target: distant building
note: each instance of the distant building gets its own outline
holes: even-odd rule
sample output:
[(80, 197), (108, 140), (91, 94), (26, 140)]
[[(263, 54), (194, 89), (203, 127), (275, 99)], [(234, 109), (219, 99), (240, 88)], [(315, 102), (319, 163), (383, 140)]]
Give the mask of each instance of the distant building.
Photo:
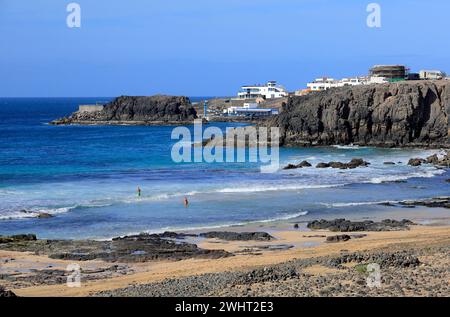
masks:
[(393, 81), (404, 80), (408, 77), (407, 76), (409, 70), (406, 66), (402, 65), (375, 65), (370, 69), (370, 73), (369, 76), (372, 77), (382, 77), (389, 81)]
[(265, 85), (242, 86), (238, 94), (238, 99), (253, 99), (260, 98), (269, 99), (280, 98), (288, 96), (288, 93), (283, 86), (277, 85), (277, 81), (270, 81)]
[(446, 75), (444, 72), (438, 70), (421, 70), (419, 73), (419, 74), (420, 79), (437, 80), (445, 79)]
[(233, 106), (228, 108), (224, 110), (224, 114), (228, 116), (236, 116), (257, 117), (269, 116), (273, 115), (278, 114), (278, 110), (277, 109), (265, 108), (258, 108), (259, 104), (257, 103), (244, 103), (243, 107), (237, 107)]
[(378, 84), (387, 82), (384, 77), (361, 77), (345, 78), (338, 80), (332, 78), (324, 77), (322, 78), (318, 78), (313, 82), (307, 84), (308, 89), (311, 91), (323, 91), (327, 90), (331, 88), (335, 88), (349, 86), (354, 86), (374, 84)]

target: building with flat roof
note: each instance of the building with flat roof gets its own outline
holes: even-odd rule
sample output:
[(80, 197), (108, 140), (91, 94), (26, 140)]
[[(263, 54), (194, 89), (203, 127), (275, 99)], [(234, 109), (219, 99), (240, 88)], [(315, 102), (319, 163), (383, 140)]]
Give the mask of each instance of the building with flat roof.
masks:
[(427, 80), (425, 79), (432, 80), (440, 80), (445, 78), (446, 76), (447, 75), (443, 72), (438, 70), (421, 70), (419, 73), (420, 80), (421, 79)]
[(257, 103), (244, 103), (242, 107), (238, 107), (234, 106), (228, 108), (223, 111), (225, 115), (230, 116), (236, 116), (257, 117), (261, 117), (274, 115), (279, 113), (277, 109), (267, 108), (258, 108), (259, 104)]
[(321, 78), (317, 78), (314, 82), (307, 83), (308, 91), (324, 91), (333, 88), (352, 86), (366, 85), (373, 84), (378, 84), (387, 82), (384, 77), (367, 77), (364, 76), (360, 77), (345, 78), (338, 80), (331, 78), (325, 77)]
[(242, 86), (238, 94), (238, 99), (257, 99), (255, 98), (271, 99), (280, 98), (288, 96), (288, 93), (284, 87), (280, 85), (278, 85), (276, 81), (270, 81), (264, 85), (248, 85)]

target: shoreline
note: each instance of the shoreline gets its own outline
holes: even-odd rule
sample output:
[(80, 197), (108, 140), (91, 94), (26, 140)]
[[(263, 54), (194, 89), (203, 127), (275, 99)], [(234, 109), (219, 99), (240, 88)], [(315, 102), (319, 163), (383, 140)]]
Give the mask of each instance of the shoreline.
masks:
[[(381, 231), (361, 231), (350, 233), (362, 236), (345, 242), (325, 243), (326, 237), (343, 234), (324, 230), (311, 230), (306, 228), (306, 223), (288, 220), (259, 224), (221, 228), (216, 231), (245, 232), (268, 232), (275, 240), (253, 241), (228, 241), (215, 238), (201, 238), (188, 236), (203, 230), (177, 232), (187, 236), (179, 242), (194, 243), (201, 249), (230, 252), (233, 256), (214, 258), (187, 258), (176, 261), (170, 260), (160, 260), (140, 262), (107, 262), (96, 259), (85, 261), (54, 259), (28, 252), (0, 250), (0, 263), (5, 263), (10, 270), (19, 274), (32, 268), (38, 271), (53, 270), (63, 270), (67, 264), (76, 263), (82, 267), (84, 280), (81, 288), (68, 288), (65, 284), (65, 277), (57, 283), (50, 285), (41, 284), (24, 287), (13, 287), (14, 283), (7, 283), (6, 287), (20, 296), (91, 296), (103, 291), (102, 296), (108, 294), (114, 296), (139, 296), (135, 291), (144, 288), (142, 295), (154, 293), (153, 283), (184, 283), (195, 276), (209, 280), (211, 274), (220, 279), (225, 276), (239, 274), (269, 266), (283, 266), (290, 262), (299, 260), (312, 261), (320, 256), (332, 258), (341, 254), (345, 248), (347, 253), (360, 252), (376, 253), (387, 248), (408, 252), (418, 246), (430, 246), (445, 247), (450, 241), (450, 216), (433, 217), (432, 208), (421, 207), (417, 213), (424, 216), (428, 223), (411, 226), (409, 230)], [(305, 272), (317, 276), (327, 277), (329, 272), (342, 273), (323, 266), (309, 265)], [(407, 212), (396, 218), (411, 218), (415, 217)], [(214, 293), (215, 295), (228, 296), (237, 290), (233, 289), (223, 294)], [(350, 220), (362, 220), (368, 218), (363, 216), (359, 219), (354, 218)], [(299, 223), (299, 229), (294, 228), (295, 223)], [(15, 261), (3, 262), (8, 258)], [(283, 282), (276, 286), (282, 288)], [(389, 208), (380, 206), (380, 209)]]

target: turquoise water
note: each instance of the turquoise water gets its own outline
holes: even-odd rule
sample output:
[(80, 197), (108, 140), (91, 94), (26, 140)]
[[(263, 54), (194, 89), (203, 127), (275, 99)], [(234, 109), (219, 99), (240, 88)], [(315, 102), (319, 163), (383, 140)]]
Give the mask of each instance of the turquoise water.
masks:
[[(170, 138), (173, 127), (99, 126), (51, 126), (46, 123), (77, 110), (79, 104), (108, 101), (112, 98), (54, 98), (50, 99), (0, 99), (0, 234), (31, 232), (47, 238), (107, 238), (128, 233), (208, 227), (292, 218), (309, 219), (352, 211), (369, 215), (377, 202), (422, 198), (449, 194), (449, 185), (442, 180), (449, 177), (448, 173), (430, 166), (412, 167), (405, 165), (410, 157), (425, 157), (436, 151), (367, 148), (363, 147), (285, 148), (280, 150), (281, 165), (306, 159), (314, 164), (333, 160), (346, 161), (358, 156), (372, 163), (369, 167), (352, 170), (321, 169), (309, 168), (266, 174), (260, 172), (258, 163), (174, 163), (171, 158), (171, 147), (177, 141)], [(52, 213), (55, 217), (48, 219), (34, 218), (40, 212)], [(221, 129), (239, 124), (214, 123)], [(185, 208), (182, 201), (186, 195), (190, 201), (189, 207)], [(402, 162), (394, 166), (384, 165), (385, 161)], [(142, 189), (142, 197), (136, 195), (137, 185)], [(391, 182), (397, 180), (408, 180), (404, 183)]]

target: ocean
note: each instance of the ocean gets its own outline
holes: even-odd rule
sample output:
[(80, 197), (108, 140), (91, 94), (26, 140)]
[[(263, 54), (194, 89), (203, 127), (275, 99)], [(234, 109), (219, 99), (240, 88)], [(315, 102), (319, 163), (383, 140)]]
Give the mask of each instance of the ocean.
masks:
[[(380, 202), (427, 198), (448, 194), (449, 186), (443, 179), (449, 178), (449, 172), (427, 165), (412, 167), (406, 164), (410, 157), (425, 157), (438, 151), (415, 149), (388, 149), (348, 146), (305, 148), (280, 148), (281, 166), (306, 160), (313, 164), (331, 161), (348, 161), (355, 157), (362, 158), (371, 163), (369, 167), (350, 170), (308, 168), (261, 174), (258, 163), (174, 163), (171, 158), (171, 147), (177, 141), (170, 138), (173, 126), (51, 126), (48, 122), (77, 110), (78, 105), (109, 101), (113, 98), (0, 98), (0, 235), (23, 233), (35, 233), (41, 238), (82, 238), (105, 239), (126, 234), (215, 227), (289, 219), (304, 220), (351, 214), (371, 216)], [(243, 126), (237, 123), (212, 123), (223, 130), (231, 126)], [(42, 212), (53, 214), (53, 218), (39, 219), (35, 216)], [(186, 208), (183, 204), (184, 197), (188, 198), (190, 205)], [(140, 198), (135, 192), (138, 186), (143, 190)], [(384, 161), (394, 161), (397, 165), (384, 165)], [(193, 102), (204, 98), (192, 97)]]

